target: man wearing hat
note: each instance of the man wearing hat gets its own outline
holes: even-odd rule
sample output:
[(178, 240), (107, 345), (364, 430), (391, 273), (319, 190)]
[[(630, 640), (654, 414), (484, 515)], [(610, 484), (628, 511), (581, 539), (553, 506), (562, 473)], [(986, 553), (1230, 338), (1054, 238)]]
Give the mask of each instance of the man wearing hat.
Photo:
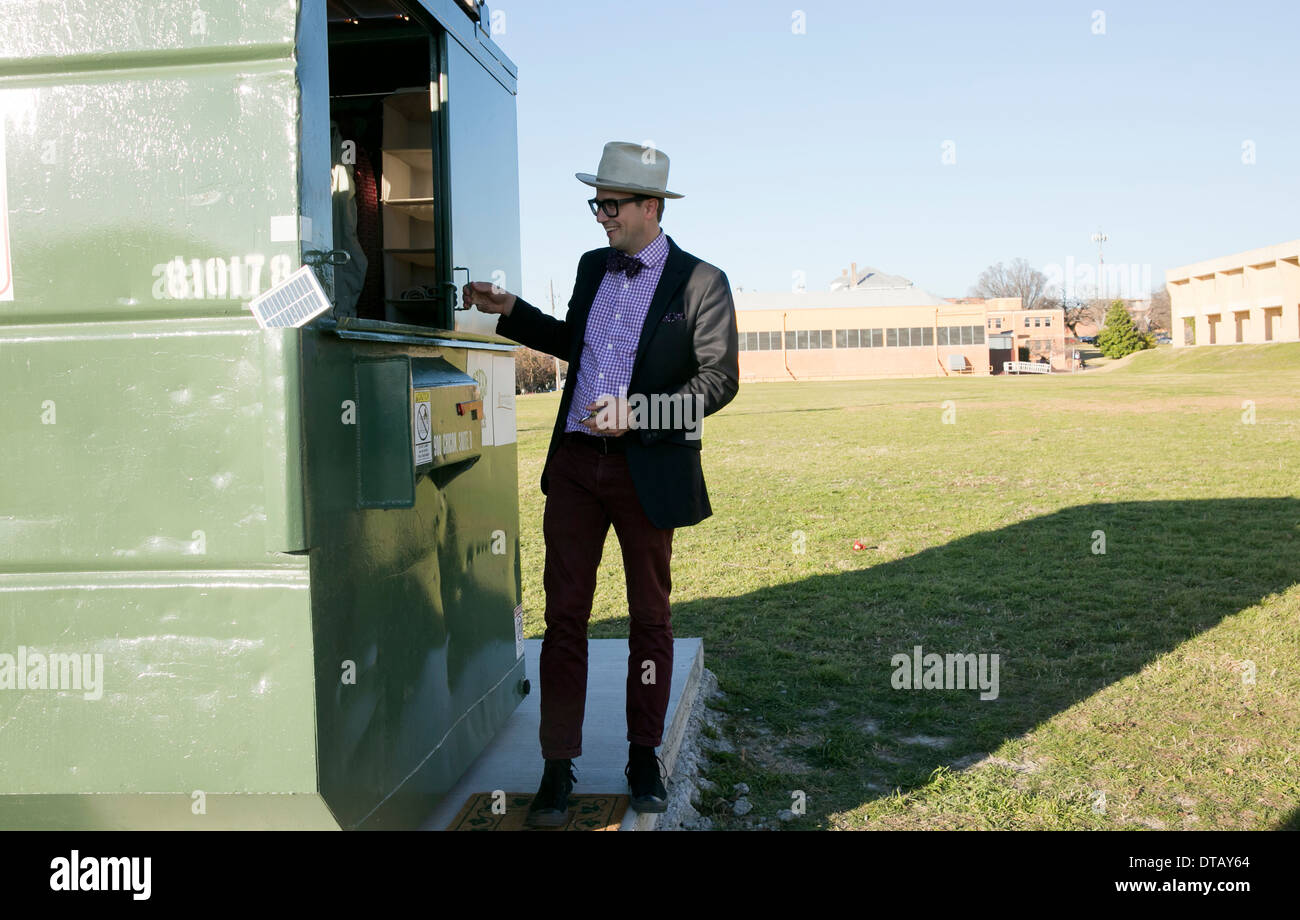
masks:
[[(625, 770), (637, 812), (664, 812), (667, 794), (655, 749), (661, 742), (671, 683), (670, 561), (673, 529), (694, 525), (712, 513), (701, 469), (699, 420), (729, 404), (738, 390), (738, 335), (730, 287), (723, 271), (681, 250), (660, 228), (665, 199), (684, 197), (667, 189), (669, 159), (662, 151), (635, 143), (606, 143), (596, 174), (575, 174), (597, 194), (588, 202), (609, 243), (581, 256), (566, 319), (558, 320), (512, 294), (483, 282), (465, 285), (464, 301), (499, 317), (497, 333), (570, 363), (541, 481), (544, 495), (546, 627), (540, 661), (542, 780), (527, 817), (531, 826), (561, 826), (567, 822), (567, 802), (575, 781), (571, 759), (580, 757), (587, 682), (587, 629), (603, 547), (611, 523), (619, 540), (625, 569), (630, 625), (626, 705), (630, 759)], [(640, 412), (649, 403), (664, 411)]]

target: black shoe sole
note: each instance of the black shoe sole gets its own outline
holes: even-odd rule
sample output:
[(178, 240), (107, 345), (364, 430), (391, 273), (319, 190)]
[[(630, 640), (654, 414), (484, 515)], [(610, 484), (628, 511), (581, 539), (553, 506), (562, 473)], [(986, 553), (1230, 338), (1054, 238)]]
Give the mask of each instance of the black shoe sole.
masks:
[(631, 800), (631, 807), (639, 813), (665, 813), (667, 809), (667, 802), (662, 799), (653, 798), (647, 799), (634, 799)]
[(569, 823), (569, 811), (560, 812), (553, 810), (535, 811), (530, 811), (525, 821), (525, 825), (531, 827), (559, 827)]

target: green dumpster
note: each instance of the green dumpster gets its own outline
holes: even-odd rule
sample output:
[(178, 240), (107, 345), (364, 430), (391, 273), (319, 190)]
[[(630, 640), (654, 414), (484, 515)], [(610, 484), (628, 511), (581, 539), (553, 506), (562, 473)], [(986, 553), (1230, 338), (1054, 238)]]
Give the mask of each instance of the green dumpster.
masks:
[[(513, 350), (484, 316), (460, 309), (454, 293), (467, 278), (519, 284), (515, 68), (493, 43), (487, 10), (451, 0), (65, 0), (59, 3), (0, 2), (0, 465), (0, 828), (393, 828), (418, 826), (528, 693), (522, 658)], [(249, 305), (307, 264), (323, 284), (325, 310), (304, 325), (263, 329)]]

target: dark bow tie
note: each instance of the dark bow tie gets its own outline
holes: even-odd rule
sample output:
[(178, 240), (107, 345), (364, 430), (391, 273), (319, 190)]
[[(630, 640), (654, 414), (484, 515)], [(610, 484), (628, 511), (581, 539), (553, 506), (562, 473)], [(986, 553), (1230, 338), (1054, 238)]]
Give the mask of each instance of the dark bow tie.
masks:
[(617, 250), (612, 250), (607, 259), (607, 272), (625, 272), (629, 279), (634, 277), (645, 265), (641, 260)]

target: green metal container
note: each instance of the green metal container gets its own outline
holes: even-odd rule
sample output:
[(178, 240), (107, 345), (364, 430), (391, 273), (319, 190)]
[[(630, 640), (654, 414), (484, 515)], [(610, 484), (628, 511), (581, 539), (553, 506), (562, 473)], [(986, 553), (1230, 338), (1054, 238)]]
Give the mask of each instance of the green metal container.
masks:
[[(126, 0), (0, 1), (0, 417), (0, 828), (377, 828), (418, 826), (529, 691), (523, 672), (512, 342), (492, 336), (490, 318), (454, 308), (455, 269), (517, 287), (519, 260), (515, 68), (492, 43), (486, 14), (447, 0)], [(385, 122), (375, 175), (384, 250), (369, 261), (384, 296), (336, 308), (303, 328), (261, 329), (248, 300), (311, 263), (328, 289), (346, 287), (336, 252), (344, 250), (330, 121), (345, 110)], [(430, 112), (418, 105), (399, 149), (388, 135), (395, 107), (419, 88), (424, 74)], [(413, 160), (433, 186), (418, 202), (394, 194), (403, 175), (393, 158)], [(418, 278), (430, 296), (408, 308), (391, 288)]]

